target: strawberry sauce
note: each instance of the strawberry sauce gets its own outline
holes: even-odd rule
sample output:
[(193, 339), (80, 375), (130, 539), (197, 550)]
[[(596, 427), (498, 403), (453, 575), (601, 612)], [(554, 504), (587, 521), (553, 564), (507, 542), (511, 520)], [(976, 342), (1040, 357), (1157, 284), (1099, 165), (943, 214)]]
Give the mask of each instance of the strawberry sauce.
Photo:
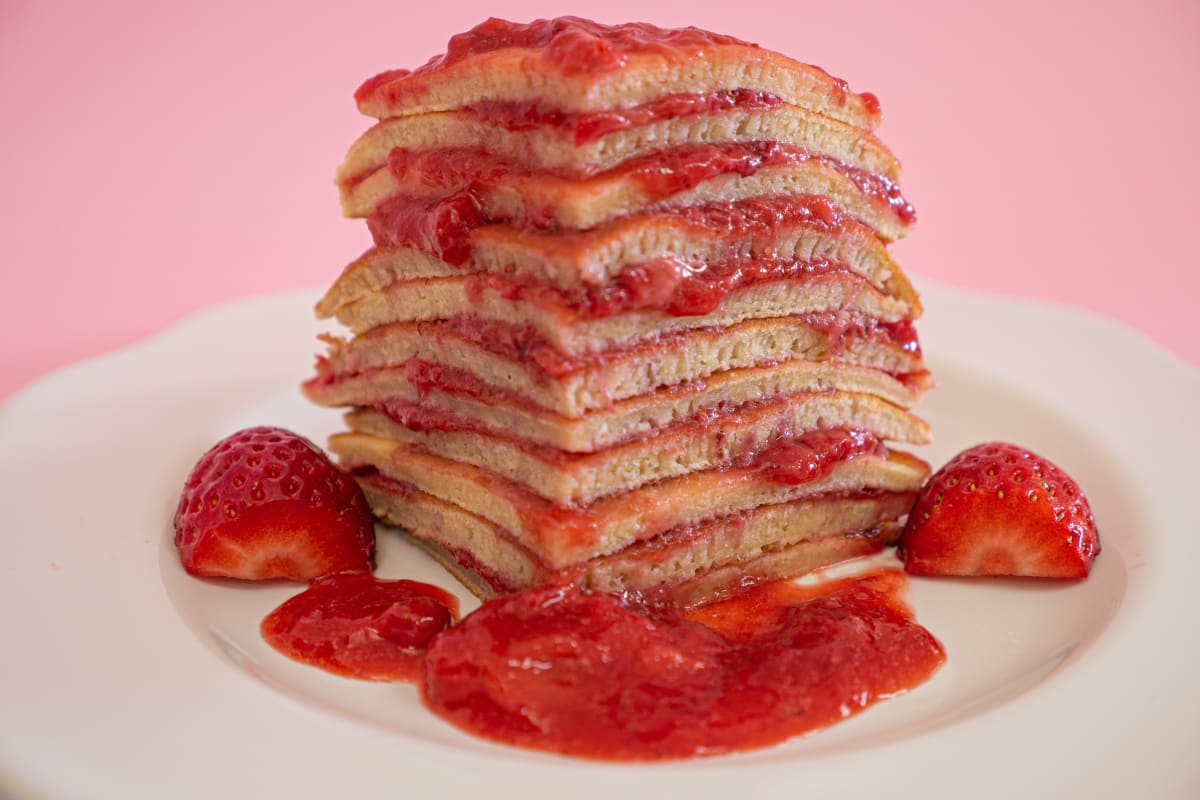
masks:
[(491, 18), (468, 31), (450, 38), (443, 64), (450, 65), (471, 56), (508, 48), (527, 48), (541, 50), (544, 58), (570, 74), (605, 72), (623, 67), (627, 54), (652, 53), (671, 56), (698, 56), (714, 45), (747, 43), (730, 36), (708, 32), (694, 27), (666, 29), (643, 23), (608, 25), (577, 17), (561, 17), (554, 19), (541, 19), (525, 24)]
[[(564, 353), (546, 339), (531, 325), (521, 325), (473, 316), (465, 316), (430, 324), (426, 336), (469, 343), (517, 363), (537, 382), (559, 380), (586, 370), (607, 368), (619, 362), (632, 363), (653, 353), (683, 349), (706, 333), (716, 334), (716, 329), (704, 328), (661, 334), (607, 350), (576, 354)], [(403, 369), (407, 378), (423, 395), (432, 389), (482, 400), (490, 404), (504, 404), (533, 411), (546, 410), (523, 395), (485, 383), (474, 374), (464, 369), (413, 359), (394, 365), (369, 365), (356, 358), (349, 358), (336, 368), (328, 359), (319, 359), (316, 366), (317, 374), (305, 384), (312, 387), (332, 386), (346, 379), (383, 370)], [(823, 333), (828, 337), (825, 349), (831, 359), (837, 359), (848, 344), (855, 341), (875, 341), (918, 357), (921, 352), (914, 326), (907, 320), (889, 323), (844, 310), (792, 316), (794, 325)], [(916, 388), (928, 386), (928, 372), (892, 375)]]
[(651, 53), (672, 57), (698, 56), (714, 45), (746, 43), (732, 37), (708, 32), (696, 28), (666, 29), (642, 23), (631, 23), (611, 26), (576, 17), (561, 17), (556, 19), (539, 19), (524, 25), (492, 17), (470, 30), (450, 37), (445, 55), (436, 56), (415, 70), (401, 69), (384, 72), (367, 80), (354, 94), (359, 105), (376, 98), (393, 104), (407, 95), (424, 90), (422, 77), (434, 74), (474, 56), (510, 48), (538, 50), (541, 59), (557, 67), (566, 75), (595, 75), (614, 71), (624, 67), (630, 54)]
[[(780, 423), (765, 438), (745, 437), (746, 446), (721, 458), (719, 465), (729, 467), (756, 466), (763, 478), (785, 485), (799, 485), (822, 477), (837, 463), (863, 454), (886, 455), (886, 448), (868, 431), (827, 428), (798, 431)], [(696, 439), (712, 434), (726, 440), (737, 437), (739, 429), (773, 416), (781, 417), (784, 410), (819, 394), (810, 390), (745, 401), (734, 410), (719, 405), (701, 408), (691, 415), (651, 431), (635, 431), (622, 438), (613, 437), (605, 441), (605, 450), (654, 439), (666, 446), (683, 439)], [(508, 428), (497, 428), (475, 418), (397, 398), (392, 398), (372, 405), (376, 411), (415, 432), (471, 432), (501, 443), (508, 443), (550, 465), (567, 466), (574, 460), (592, 457), (592, 453), (574, 453), (541, 444)], [(442, 368), (413, 358), (406, 366), (406, 375), (417, 375), (419, 380), (442, 372)], [(528, 403), (501, 399), (503, 403), (536, 413), (541, 409)], [(692, 393), (694, 389), (683, 387), (681, 393)], [(496, 396), (480, 395), (491, 401)], [(425, 384), (425, 393), (433, 386)]]
[(475, 197), (466, 191), (460, 191), (448, 196), (429, 198), (415, 198), (397, 195), (388, 198), (377, 204), (368, 218), (368, 228), (377, 243), (406, 246), (434, 255), (453, 265), (462, 266), (471, 256), (471, 232), (489, 222), (483, 214)]
[[(692, 144), (669, 148), (629, 160), (591, 179), (598, 183), (631, 179), (650, 202), (664, 199), (697, 186), (720, 175), (735, 174), (741, 177), (750, 177), (762, 169), (814, 162), (840, 173), (849, 180), (872, 202), (885, 206), (903, 223), (914, 223), (916, 218), (915, 209), (903, 196), (897, 184), (887, 178), (796, 146), (772, 141), (714, 144)], [(444, 196), (467, 190), (479, 197), (503, 183), (509, 186), (541, 177), (484, 150), (469, 148), (418, 150), (397, 148), (389, 153), (386, 167), (402, 185), (402, 190), (422, 195), (433, 192)], [(551, 209), (526, 208), (525, 218), (512, 221), (535, 227), (549, 227), (553, 217)], [(347, 191), (372, 173), (367, 173), (342, 182)]]
[[(620, 357), (635, 357), (648, 350), (666, 350), (685, 346), (689, 331), (661, 334), (654, 338), (591, 353), (567, 354), (558, 349), (530, 325), (521, 325), (473, 316), (464, 316), (445, 321), (446, 327), (465, 340), (478, 345), (492, 353), (520, 362), (538, 379), (557, 379), (590, 367), (612, 363)], [(829, 340), (827, 348), (831, 357), (836, 358), (848, 340), (864, 339), (893, 345), (906, 352), (919, 356), (920, 348), (914, 327), (908, 320), (886, 323), (853, 310), (844, 310), (793, 315), (791, 319), (797, 324), (826, 334)]]
[(814, 161), (841, 173), (871, 200), (885, 204), (904, 223), (913, 223), (916, 219), (916, 210), (902, 195), (898, 185), (885, 177), (828, 157), (811, 153), (803, 148), (778, 142), (762, 142), (689, 145), (657, 152), (624, 163), (608, 174), (626, 174), (633, 178), (652, 199), (661, 199), (692, 188), (718, 175), (733, 174), (748, 177), (765, 168)]
[(421, 675), (423, 652), (433, 637), (453, 624), (458, 616), (457, 599), (437, 587), (410, 580), (384, 581), (367, 574), (342, 573), (313, 580), (308, 589), (273, 610), (261, 623), (261, 634), (270, 645), (290, 658), (346, 677), (377, 681), (413, 681)]
[(701, 316), (713, 312), (732, 291), (756, 284), (837, 276), (848, 284), (865, 285), (865, 280), (845, 268), (824, 260), (799, 261), (794, 259), (744, 257), (706, 264), (693, 264), (678, 258), (663, 258), (624, 267), (609, 284), (601, 286), (580, 286), (569, 291), (542, 283), (525, 282), (493, 273), (479, 272), (467, 276), (468, 297), (480, 297), (485, 287), (509, 300), (536, 303), (544, 307), (570, 310), (583, 319), (599, 319), (630, 311), (661, 311), (674, 316)]
[[(790, 582), (759, 583), (730, 598), (686, 610), (660, 606), (638, 598), (585, 593), (571, 582), (543, 585), (491, 600), (456, 624), (456, 599), (436, 587), (413, 581), (383, 581), (363, 573), (325, 576), (266, 616), (260, 629), (265, 640), (286, 656), (340, 675), (364, 680), (417, 682), (423, 702), (432, 712), (469, 733), (510, 745), (593, 759), (642, 762), (704, 756), (768, 746), (829, 725), (926, 681), (945, 660), (939, 642), (916, 622), (902, 598), (906, 577), (899, 570), (880, 571), (803, 586)], [(469, 568), (479, 567), (470, 558), (451, 553)]]
[(828, 473), (836, 463), (864, 454), (886, 455), (886, 448), (874, 435), (864, 430), (847, 430), (835, 428), (807, 431), (801, 434), (783, 436), (753, 456), (763, 476), (775, 482), (787, 485), (799, 485), (816, 479)]
[[(655, 213), (665, 223), (686, 226), (694, 235), (727, 238), (730, 254), (746, 249), (743, 238), (765, 245), (786, 234), (785, 228), (806, 228), (825, 233), (837, 232), (852, 219), (824, 195), (803, 194), (759, 197), (732, 202), (717, 202), (680, 208), (667, 208)], [(489, 222), (482, 210), (480, 200), (468, 189), (447, 196), (429, 198), (394, 195), (379, 202), (366, 219), (376, 246), (411, 247), (439, 258), (454, 266), (464, 266), (473, 254), (473, 232)], [(613, 229), (612, 225), (584, 232), (564, 230), (556, 235), (556, 245), (564, 249), (567, 244), (596, 247), (604, 244), (602, 237)]]
[(575, 146), (582, 146), (612, 133), (684, 116), (717, 114), (735, 109), (758, 110), (777, 107), (785, 103), (782, 99), (770, 93), (741, 89), (700, 93), (687, 93), (666, 95), (644, 104), (623, 108), (572, 114), (545, 108), (538, 104), (492, 101), (475, 104), (465, 108), (484, 123), (514, 131), (542, 127), (552, 127), (572, 132)]
[(648, 761), (715, 754), (766, 746), (833, 723), (925, 681), (945, 660), (942, 646), (914, 620), (899, 596), (905, 585), (902, 572), (886, 571), (805, 588), (787, 582), (761, 585), (731, 599), (684, 613), (635, 605), (612, 596), (586, 594), (569, 585), (532, 589), (490, 602), (430, 643), (421, 695), (433, 712), (470, 733), (509, 744), (594, 759)]

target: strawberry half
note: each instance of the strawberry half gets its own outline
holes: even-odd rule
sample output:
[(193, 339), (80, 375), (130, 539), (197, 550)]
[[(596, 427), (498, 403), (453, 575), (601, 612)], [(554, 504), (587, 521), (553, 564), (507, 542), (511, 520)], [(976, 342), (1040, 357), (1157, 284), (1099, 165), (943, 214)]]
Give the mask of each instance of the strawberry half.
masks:
[(175, 541), (184, 568), (194, 576), (250, 579), (288, 578), (302, 582), (336, 572), (369, 572), (373, 567), (375, 544), (372, 514), (357, 483), (337, 467), (312, 442), (287, 430), (269, 427), (243, 429), (218, 443), (200, 458), (186, 481), (174, 519)]
[(1086, 577), (1100, 546), (1091, 509), (1078, 484), (1056, 465), (1025, 449), (1006, 443), (991, 443), (974, 446), (955, 457), (928, 480), (909, 515), (899, 549), (910, 574), (967, 576), (1000, 575), (1080, 579)]

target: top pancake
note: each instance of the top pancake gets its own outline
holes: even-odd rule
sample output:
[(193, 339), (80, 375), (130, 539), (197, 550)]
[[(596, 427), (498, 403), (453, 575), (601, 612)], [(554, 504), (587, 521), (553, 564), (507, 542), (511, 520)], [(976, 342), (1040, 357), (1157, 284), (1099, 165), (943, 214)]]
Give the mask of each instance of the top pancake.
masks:
[(665, 95), (744, 89), (771, 94), (787, 102), (868, 131), (877, 126), (881, 117), (875, 96), (852, 93), (844, 82), (820, 69), (742, 41), (694, 29), (668, 30), (645, 24), (605, 25), (570, 17), (537, 21), (523, 25), (493, 18), (448, 41), (447, 53), (414, 70), (393, 70), (368, 79), (355, 94), (358, 107), (365, 114), (381, 119), (435, 111), (445, 111), (485, 102), (528, 103), (572, 114), (641, 104)]

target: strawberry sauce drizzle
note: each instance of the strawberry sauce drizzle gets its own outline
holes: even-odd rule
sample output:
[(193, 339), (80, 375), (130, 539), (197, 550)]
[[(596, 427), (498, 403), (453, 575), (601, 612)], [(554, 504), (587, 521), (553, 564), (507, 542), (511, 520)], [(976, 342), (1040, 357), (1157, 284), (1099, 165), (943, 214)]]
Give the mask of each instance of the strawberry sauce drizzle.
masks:
[[(335, 575), (320, 579), (267, 616), (261, 627), (264, 639), (287, 656), (340, 675), (367, 680), (416, 682), (427, 709), (467, 732), (510, 745), (587, 758), (620, 761), (652, 761), (710, 755), (763, 747), (833, 724), (887, 698), (919, 686), (945, 661), (944, 650), (934, 637), (917, 623), (903, 599), (906, 577), (895, 569), (802, 585), (789, 582), (759, 583), (723, 600), (687, 610), (661, 606), (630, 594), (624, 598), (583, 592), (568, 577), (491, 600), (458, 623), (455, 598), (435, 587), (412, 581), (382, 581), (368, 575)], [(450, 551), (463, 567), (478, 571), (481, 565), (469, 554)], [(503, 593), (511, 588), (492, 573), (492, 587)]]
[[(666, 29), (644, 23), (629, 23), (611, 26), (576, 17), (565, 16), (549, 20), (543, 19), (523, 24), (492, 18), (466, 32), (450, 37), (445, 54), (435, 56), (416, 69), (396, 69), (383, 72), (365, 81), (355, 92), (355, 101), (361, 107), (370, 101), (393, 105), (423, 93), (428, 79), (472, 57), (510, 48), (521, 48), (534, 53), (522, 54), (555, 66), (566, 76), (600, 76), (623, 68), (632, 54), (655, 54), (673, 60), (702, 57), (715, 46), (738, 45), (754, 48), (759, 46), (732, 37), (695, 28)], [(852, 93), (847, 82), (815, 66), (807, 66), (823, 74), (833, 83), (832, 92), (838, 105), (846, 105)], [(878, 118), (881, 104), (875, 94), (863, 92), (858, 97), (869, 114)]]
[(467, 278), (467, 297), (479, 300), (484, 289), (490, 289), (507, 300), (535, 303), (547, 308), (572, 312), (582, 319), (599, 319), (630, 311), (659, 311), (675, 316), (701, 316), (713, 312), (731, 292), (756, 284), (785, 281), (808, 281), (820, 277), (840, 279), (848, 285), (861, 286), (866, 282), (854, 272), (825, 260), (799, 261), (792, 259), (744, 257), (707, 264), (693, 264), (677, 258), (664, 258), (627, 266), (609, 283), (603, 286), (580, 286), (571, 290), (486, 272), (471, 273)]
[(814, 161), (838, 172), (850, 180), (868, 197), (887, 206), (902, 222), (913, 223), (916, 219), (915, 209), (902, 195), (899, 185), (885, 177), (826, 156), (811, 153), (804, 148), (773, 141), (761, 142), (689, 145), (657, 152), (626, 162), (605, 175), (627, 175), (633, 178), (652, 199), (662, 199), (697, 186), (704, 181), (723, 174), (737, 174), (742, 177), (749, 177), (764, 168)]
[(664, 209), (661, 213), (684, 221), (687, 225), (705, 233), (727, 236), (774, 238), (787, 227), (802, 226), (833, 232), (847, 222), (850, 218), (826, 196), (814, 194), (790, 194), (758, 197), (731, 202), (717, 202)]
[(706, 755), (766, 746), (831, 724), (924, 681), (945, 661), (942, 646), (915, 621), (900, 597), (906, 583), (901, 572), (883, 571), (806, 588), (785, 582), (760, 585), (728, 600), (686, 612), (635, 605), (611, 596), (586, 594), (571, 585), (541, 587), (492, 601), (434, 640), (427, 654), (422, 699), (433, 712), (470, 733), (517, 746), (604, 760), (648, 761)]
[[(462, 190), (445, 197), (411, 197), (400, 194), (379, 201), (366, 220), (376, 246), (396, 246), (411, 247), (440, 258), (454, 266), (464, 266), (472, 255), (472, 232), (488, 222), (477, 195), (469, 190)], [(765, 242), (774, 241), (786, 227), (804, 227), (823, 232), (835, 232), (851, 219), (824, 195), (793, 194), (663, 209), (656, 213), (668, 219), (677, 219), (700, 235), (727, 237), (744, 237)], [(589, 232), (560, 232), (559, 243), (593, 234)], [(731, 253), (739, 248), (737, 242), (730, 242)]]
[[(509, 48), (523, 48), (538, 51), (538, 57), (557, 67), (566, 75), (597, 75), (621, 69), (631, 54), (650, 53), (676, 58), (701, 55), (714, 45), (737, 44), (756, 47), (735, 38), (694, 28), (666, 29), (643, 23), (632, 23), (610, 26), (577, 17), (541, 19), (525, 24), (491, 18), (469, 30), (451, 37), (445, 54), (434, 57), (416, 70), (400, 69), (384, 72), (369, 79), (355, 92), (355, 101), (360, 104), (378, 98), (392, 104), (424, 89), (422, 78), (442, 71), (471, 57)], [(843, 92), (848, 91), (842, 81), (837, 81)]]
[[(748, 177), (765, 168), (786, 166), (811, 161), (841, 173), (872, 201), (887, 206), (898, 219), (907, 224), (916, 222), (916, 210), (903, 196), (898, 185), (885, 177), (823, 155), (814, 154), (801, 147), (772, 141), (746, 143), (692, 144), (669, 148), (629, 160), (593, 178), (597, 183), (628, 178), (635, 182), (650, 202), (657, 201), (691, 189), (717, 176), (731, 174)], [(401, 184), (400, 194), (449, 196), (464, 190), (480, 198), (504, 181), (511, 185), (538, 178), (521, 165), (508, 162), (488, 151), (471, 148), (419, 150), (396, 148), (388, 156), (386, 167)], [(550, 209), (527, 209), (523, 218), (508, 221), (536, 228), (551, 228), (553, 216)], [(343, 181), (343, 189), (350, 190), (372, 172)]]
[[(778, 425), (762, 440), (749, 439), (740, 452), (730, 454), (721, 461), (721, 465), (743, 467), (760, 460), (762, 473), (777, 483), (796, 485), (821, 477), (835, 463), (862, 454), (886, 455), (886, 450), (874, 436), (860, 429), (848, 432), (836, 428), (805, 431)], [(563, 466), (588, 454), (570, 453), (548, 445), (542, 445), (507, 428), (497, 429), (481, 421), (449, 411), (397, 398), (375, 404), (375, 410), (415, 432), (473, 433), (510, 444), (548, 464)], [(758, 420), (792, 407), (819, 393), (802, 391), (786, 395), (778, 395), (742, 403), (734, 409), (719, 405), (702, 408), (688, 417), (643, 433), (632, 433), (627, 437), (606, 443), (606, 448), (617, 448), (654, 438), (664, 442), (713, 434), (728, 438)], [(414, 382), (422, 396), (435, 388), (443, 392), (514, 405), (511, 398), (482, 392), (476, 396), (460, 388), (478, 381), (468, 373), (463, 373), (463, 384), (456, 385), (455, 371), (413, 358), (406, 366), (406, 374), (417, 376)], [(691, 394), (703, 388), (703, 382), (699, 381), (672, 389), (681, 394)], [(514, 406), (535, 413), (541, 410), (525, 401)], [(431, 376), (442, 382), (439, 387), (430, 380)], [(664, 393), (664, 402), (671, 396)]]
[[(684, 611), (625, 598), (586, 593), (570, 582), (534, 587), (489, 601), (458, 623), (455, 599), (436, 587), (411, 581), (382, 581), (366, 575), (327, 576), (271, 613), (262, 624), (264, 638), (286, 655), (334, 673), (359, 679), (416, 682), (427, 709), (467, 732), (505, 744), (587, 758), (620, 761), (652, 761), (710, 755), (764, 747), (837, 722), (927, 680), (946, 659), (936, 638), (915, 622), (902, 596), (907, 583), (899, 570), (879, 571), (802, 586), (791, 582), (760, 583), (728, 599)], [(387, 624), (363, 623), (364, 618), (379, 617), (384, 606)]]
[(886, 456), (886, 448), (873, 434), (862, 430), (846, 430), (834, 428), (806, 432), (802, 435), (783, 436), (754, 456), (762, 473), (772, 481), (788, 485), (799, 485), (816, 479), (828, 473), (835, 464), (863, 454)]
[(471, 255), (471, 232), (488, 222), (481, 210), (477, 199), (468, 191), (460, 191), (446, 197), (416, 198), (397, 195), (388, 198), (378, 203), (367, 219), (368, 227), (376, 243), (411, 247), (441, 258), (448, 263), (457, 266), (465, 264)]
[[(612, 363), (618, 357), (634, 357), (648, 349), (664, 350), (683, 345), (684, 339), (691, 331), (661, 334), (651, 339), (607, 350), (576, 354), (564, 353), (548, 341), (531, 325), (522, 325), (474, 316), (460, 316), (444, 322), (447, 328), (464, 339), (493, 353), (523, 364), (536, 380), (557, 379), (588, 368)], [(920, 356), (920, 349), (914, 326), (908, 320), (886, 323), (853, 310), (842, 309), (838, 311), (816, 312), (792, 316), (794, 322), (825, 333), (829, 338), (828, 349), (832, 357), (838, 355), (848, 339), (863, 339), (893, 344), (908, 353)]]
[[(796, 431), (784, 426), (776, 432), (777, 439), (749, 442), (740, 454), (735, 454), (720, 466), (704, 473), (732, 486), (769, 482), (792, 486), (818, 480), (844, 461), (868, 454), (883, 455), (887, 452), (873, 435), (867, 432), (841, 429)], [(670, 513), (662, 504), (658, 484), (650, 484), (632, 492), (604, 497), (586, 505), (553, 503), (522, 485), (492, 473), (487, 473), (490, 490), (502, 496), (515, 508), (523, 527), (554, 547), (570, 549), (592, 545), (603, 522), (614, 519), (637, 519), (643, 529), (639, 538), (656, 536), (668, 529), (663, 516)]]
[(537, 103), (486, 101), (464, 108), (486, 124), (516, 131), (542, 127), (552, 127), (572, 132), (575, 146), (585, 145), (612, 133), (684, 116), (718, 114), (735, 109), (759, 110), (777, 107), (785, 103), (782, 99), (770, 93), (743, 89), (733, 89), (702, 93), (684, 93), (661, 96), (649, 102), (631, 107), (573, 114), (546, 108)]
[[(431, 324), (427, 335), (457, 338), (522, 365), (533, 379), (540, 382), (559, 380), (584, 370), (602, 368), (619, 360), (632, 361), (652, 353), (685, 347), (687, 336), (718, 331), (709, 327), (662, 334), (608, 350), (577, 354), (563, 353), (534, 327), (468, 315)], [(481, 400), (490, 404), (503, 403), (534, 411), (546, 410), (523, 396), (485, 383), (473, 374), (461, 369), (442, 365), (426, 368), (418, 365), (432, 363), (420, 359), (410, 360), (395, 366), (366, 366), (353, 357), (337, 368), (328, 358), (318, 357), (315, 376), (305, 383), (312, 387), (332, 386), (347, 378), (398, 368), (422, 370), (405, 376), (423, 393), (432, 388)], [(908, 320), (888, 323), (850, 311), (843, 310), (836, 312), (816, 312), (792, 317), (796, 325), (810, 327), (829, 335), (827, 349), (831, 358), (836, 358), (849, 341), (866, 340), (889, 344), (918, 357), (921, 352), (914, 325)], [(916, 389), (926, 388), (929, 383), (928, 372), (917, 372), (893, 376)]]
[(451, 626), (458, 617), (458, 600), (438, 587), (410, 580), (384, 581), (367, 574), (339, 573), (314, 580), (307, 589), (272, 611), (261, 623), (261, 635), (271, 646), (290, 658), (346, 677), (376, 681), (415, 681), (421, 674), (425, 648), (436, 635)]

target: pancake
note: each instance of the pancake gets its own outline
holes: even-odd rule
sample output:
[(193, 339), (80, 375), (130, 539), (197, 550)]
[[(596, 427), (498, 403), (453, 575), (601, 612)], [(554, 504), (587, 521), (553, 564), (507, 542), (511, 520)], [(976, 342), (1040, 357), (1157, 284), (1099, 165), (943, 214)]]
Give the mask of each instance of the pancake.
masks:
[(455, 264), (500, 275), (517, 276), (569, 291), (614, 284), (633, 266), (652, 272), (645, 277), (649, 290), (686, 279), (704, 284), (708, 267), (754, 269), (761, 263), (778, 270), (793, 264), (820, 264), (828, 268), (844, 268), (864, 277), (879, 290), (915, 306), (917, 294), (871, 229), (841, 212), (824, 197), (807, 195), (774, 197), (659, 211), (625, 218), (585, 232), (541, 232), (504, 225), (476, 225), (465, 217), (474, 206), (458, 196), (445, 208), (416, 205), (404, 198), (397, 205), (377, 208), (370, 221), (377, 244), (412, 247)]
[[(690, 298), (688, 286), (677, 284), (656, 297), (636, 294), (565, 295), (550, 287), (513, 283), (494, 276), (467, 276), (431, 266), (424, 275), (404, 268), (407, 263), (420, 263), (411, 250), (378, 250), (351, 265), (316, 307), (322, 316), (334, 316), (355, 333), (363, 334), (390, 323), (467, 318), (498, 321), (535, 331), (539, 338), (563, 354), (574, 355), (608, 349), (658, 335), (692, 329), (734, 325), (747, 320), (778, 318), (814, 313), (849, 311), (889, 324), (913, 318), (919, 308), (885, 294), (850, 272), (813, 264), (813, 274), (759, 280), (729, 289), (708, 311), (706, 304), (695, 308), (698, 313), (678, 314), (655, 307)], [(612, 304), (598, 313), (586, 314), (572, 304), (590, 304), (595, 300)], [(403, 252), (404, 258), (389, 258)], [(640, 301), (651, 307), (637, 307)]]
[(628, 161), (607, 172), (578, 181), (546, 173), (524, 172), (486, 152), (475, 150), (392, 151), (386, 166), (341, 184), (342, 211), (349, 217), (368, 217), (379, 203), (393, 196), (424, 198), (470, 191), (488, 220), (510, 222), (524, 227), (584, 229), (649, 210), (739, 201), (756, 197), (812, 194), (824, 196), (872, 229), (883, 241), (893, 241), (905, 235), (916, 214), (893, 183), (834, 161), (775, 143), (754, 142), (749, 144), (688, 146)]
[[(841, 81), (821, 69), (735, 39), (698, 30), (669, 31), (642, 23), (608, 26), (577, 18), (567, 17), (521, 25), (493, 18), (450, 40), (447, 53), (414, 70), (394, 70), (371, 77), (356, 91), (355, 99), (362, 113), (378, 118), (448, 110), (488, 102), (527, 103), (571, 113), (630, 107), (669, 95), (743, 89), (766, 93), (868, 131), (879, 123), (879, 105), (874, 95), (856, 95)], [(581, 48), (588, 54), (587, 70), (575, 68), (570, 56)], [(597, 62), (597, 54), (609, 56)]]
[(916, 295), (871, 229), (842, 213), (822, 197), (805, 195), (776, 197), (667, 210), (629, 217), (590, 231), (559, 235), (495, 225), (480, 228), (472, 237), (472, 256), (482, 269), (496, 272), (508, 267), (566, 288), (579, 284), (602, 285), (613, 279), (627, 266), (675, 258), (687, 264), (708, 264), (739, 256), (806, 261), (826, 260), (862, 275), (883, 292), (911, 303)]
[(328, 444), (347, 470), (372, 468), (395, 481), (407, 484), (483, 518), (508, 531), (514, 539), (556, 569), (620, 550), (636, 541), (647, 539), (669, 530), (765, 505), (846, 492), (915, 492), (929, 475), (928, 465), (911, 455), (891, 450), (884, 455), (866, 454), (835, 463), (824, 476), (797, 485), (773, 481), (757, 466), (695, 472), (581, 506), (559, 506), (514, 483), (482, 469), (429, 454), (387, 439), (361, 434), (335, 434)]
[(534, 125), (515, 130), (496, 125), (472, 111), (444, 111), (384, 119), (365, 133), (352, 145), (336, 175), (341, 183), (359, 178), (385, 164), (394, 149), (481, 148), (526, 169), (580, 179), (611, 169), (624, 162), (668, 148), (700, 144), (721, 144), (772, 141), (802, 148), (897, 182), (900, 178), (900, 163), (878, 139), (850, 125), (800, 107), (785, 104), (766, 108), (734, 108), (717, 113), (696, 114), (664, 119), (607, 134), (577, 146), (574, 130), (547, 125)]
[[(884, 493), (854, 497), (823, 497), (760, 507), (747, 513), (720, 518), (692, 528), (675, 530), (569, 569), (565, 573), (592, 591), (647, 594), (663, 600), (689, 605), (733, 589), (746, 580), (763, 580), (800, 574), (825, 565), (876, 551), (898, 539), (899, 529), (893, 521), (904, 514), (913, 502), (913, 493)], [(425, 493), (371, 472), (359, 476), (371, 507), (382, 520), (405, 529), (424, 548), (483, 600), (554, 579), (555, 571), (493, 523)]]
[(620, 418), (645, 420), (650, 406), (661, 404), (669, 413), (649, 416), (657, 420), (671, 419), (678, 409), (692, 409), (724, 400), (760, 399), (765, 392), (839, 388), (874, 391), (901, 405), (911, 406), (928, 383), (920, 358), (904, 346), (863, 336), (842, 335), (831, 359), (831, 335), (795, 319), (751, 321), (737, 326), (697, 330), (597, 357), (572, 371), (550, 376), (531, 363), (499, 354), (450, 330), (428, 331), (429, 325), (395, 325), (368, 340), (332, 341), (329, 356), (318, 365), (318, 375), (303, 386), (309, 398), (323, 405), (373, 405), (393, 397), (430, 399), (440, 390), (475, 398), (490, 408), (514, 407), (517, 413), (571, 437), (580, 430), (612, 430), (611, 421)]
[(727, 467), (751, 458), (792, 434), (822, 428), (842, 428), (866, 431), (881, 439), (914, 444), (928, 443), (930, 436), (927, 425), (912, 415), (869, 394), (846, 392), (804, 392), (775, 396), (763, 402), (743, 405), (737, 413), (720, 414), (715, 418), (701, 414), (671, 426), (660, 426), (652, 434), (586, 453), (573, 453), (533, 442), (512, 428), (499, 431), (450, 414), (430, 414), (428, 407), (412, 403), (394, 419), (381, 411), (361, 410), (347, 415), (349, 430), (388, 439), (420, 451), (483, 468), (557, 503), (581, 504), (696, 471)]

